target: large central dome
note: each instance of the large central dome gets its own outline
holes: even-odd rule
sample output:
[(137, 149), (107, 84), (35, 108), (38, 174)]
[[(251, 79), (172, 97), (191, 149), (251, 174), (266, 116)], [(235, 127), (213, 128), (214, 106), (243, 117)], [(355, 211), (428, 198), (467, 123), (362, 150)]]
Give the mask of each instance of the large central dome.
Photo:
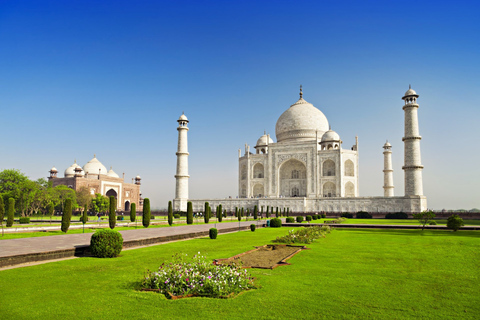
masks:
[(306, 101), (302, 98), (302, 91), (300, 94), (300, 99), (282, 114), (279, 118), (276, 124), (276, 136), (277, 142), (292, 141), (302, 141), (316, 139), (317, 130), (319, 139), (329, 128), (328, 120), (322, 112), (311, 104)]

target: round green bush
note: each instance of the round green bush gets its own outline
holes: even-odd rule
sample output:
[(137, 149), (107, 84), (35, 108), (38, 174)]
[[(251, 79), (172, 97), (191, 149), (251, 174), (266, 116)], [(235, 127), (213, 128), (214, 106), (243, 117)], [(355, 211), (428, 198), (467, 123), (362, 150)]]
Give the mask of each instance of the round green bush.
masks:
[(432, 221), (428, 224), (431, 225), (436, 225), (438, 224), (434, 221)]
[(326, 218), (326, 214), (322, 213), (321, 216), (321, 218)]
[(275, 228), (280, 227), (282, 226), (282, 222), (280, 218), (274, 218), (270, 220), (270, 227), (274, 227)]
[[(83, 223), (85, 223), (88, 221), (88, 217), (83, 215), (81, 216), (80, 217), (79, 221)], [(84, 221), (85, 218), (85, 222)]]
[(447, 227), (450, 229), (454, 229), (452, 230), (457, 231), (460, 227), (464, 225), (463, 219), (458, 216), (459, 215), (454, 214), (447, 219)]
[(309, 222), (312, 220), (312, 216), (308, 215), (306, 217), (306, 221)]
[(119, 221), (123, 221), (124, 219), (124, 217), (122, 216), (117, 216), (117, 220)]
[(313, 221), (314, 220), (317, 220), (318, 219), (318, 215), (316, 214), (312, 216)]
[(29, 224), (30, 222), (30, 218), (28, 217), (20, 217), (19, 219), (19, 223), (22, 224)]
[(250, 229), (253, 233), (256, 229), (256, 228), (255, 224), (251, 224), (250, 227)]
[(102, 229), (97, 231), (92, 235), (90, 243), (90, 250), (93, 255), (100, 258), (111, 258), (115, 257), (119, 255), (123, 247), (123, 238), (121, 234), (117, 231), (109, 229)]
[(372, 219), (372, 215), (365, 211), (360, 211), (356, 213), (356, 218), (359, 219)]
[(353, 218), (353, 214), (352, 214), (348, 212), (344, 212), (346, 213), (342, 213), (341, 216), (341, 217), (348, 218)]
[(408, 214), (407, 214), (403, 212), (397, 212), (393, 213), (389, 213), (385, 215), (385, 219), (408, 219)]
[(210, 239), (215, 239), (217, 238), (218, 230), (215, 228), (210, 228), (209, 231), (209, 235)]
[(180, 219), (181, 215), (179, 213), (175, 213), (174, 216), (175, 219)]
[(303, 216), (297, 216), (296, 219), (297, 223), (302, 223), (303, 221)]
[(292, 217), (287, 217), (286, 219), (286, 223), (294, 223), (295, 221), (296, 220)]

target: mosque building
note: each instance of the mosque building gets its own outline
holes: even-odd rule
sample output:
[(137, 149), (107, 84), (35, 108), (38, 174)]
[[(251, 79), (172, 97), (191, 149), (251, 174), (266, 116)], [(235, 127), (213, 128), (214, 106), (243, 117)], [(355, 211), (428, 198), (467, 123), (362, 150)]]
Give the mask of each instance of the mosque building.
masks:
[(65, 170), (63, 178), (57, 176), (58, 170), (54, 167), (49, 171), (50, 175), (47, 179), (53, 183), (53, 187), (60, 185), (65, 185), (77, 191), (82, 187), (86, 187), (92, 196), (98, 193), (107, 197), (114, 196), (117, 201), (117, 210), (129, 211), (131, 203), (136, 203), (136, 210), (142, 210), (143, 202), (140, 189), (141, 181), (140, 176), (136, 176), (131, 183), (124, 182), (125, 173), (121, 179), (118, 174), (113, 171), (112, 166), (108, 172), (104, 165), (95, 157), (82, 167), (75, 162)]
[(287, 208), (295, 212), (356, 212), (360, 211), (377, 212), (419, 212), (427, 209), (427, 200), (423, 193), (422, 170), (420, 152), (420, 137), (418, 128), (417, 101), (418, 95), (410, 87), (404, 96), (405, 134), (403, 138), (405, 154), (404, 160), (405, 196), (394, 196), (391, 144), (387, 141), (383, 147), (384, 151), (384, 197), (359, 197), (359, 150), (358, 137), (355, 138), (355, 144), (348, 149), (344, 149), (339, 134), (332, 130), (327, 119), (323, 113), (310, 103), (303, 99), (303, 92), (300, 86), (300, 98), (285, 111), (277, 120), (275, 130), (276, 142), (266, 133), (259, 138), (254, 148), (254, 153), (250, 151), (250, 146), (246, 144), (244, 154), (239, 150), (238, 198), (232, 199), (188, 199), (188, 150), (187, 146), (188, 118), (183, 114), (179, 120), (179, 134), (177, 158), (176, 193), (174, 201), (174, 209), (185, 211), (187, 200), (192, 202), (194, 210), (201, 211), (206, 201), (214, 208), (220, 203), (226, 210), (232, 210), (236, 207), (252, 208), (256, 205), (260, 208), (272, 207)]

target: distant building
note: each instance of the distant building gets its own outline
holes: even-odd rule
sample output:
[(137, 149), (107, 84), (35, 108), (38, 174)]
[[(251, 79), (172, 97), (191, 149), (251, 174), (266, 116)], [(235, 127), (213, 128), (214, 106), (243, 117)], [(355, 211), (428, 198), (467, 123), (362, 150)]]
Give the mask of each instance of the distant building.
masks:
[(58, 170), (54, 167), (49, 171), (50, 173), (48, 180), (53, 182), (53, 186), (64, 185), (77, 191), (82, 187), (86, 187), (92, 196), (98, 193), (107, 197), (114, 196), (117, 201), (117, 210), (122, 210), (129, 211), (131, 203), (135, 203), (137, 210), (142, 210), (143, 204), (140, 188), (141, 182), (141, 178), (137, 176), (129, 183), (124, 182), (124, 177), (120, 178), (111, 168), (108, 172), (105, 166), (95, 157), (87, 163), (82, 168), (76, 162), (66, 169), (63, 178), (57, 177)]

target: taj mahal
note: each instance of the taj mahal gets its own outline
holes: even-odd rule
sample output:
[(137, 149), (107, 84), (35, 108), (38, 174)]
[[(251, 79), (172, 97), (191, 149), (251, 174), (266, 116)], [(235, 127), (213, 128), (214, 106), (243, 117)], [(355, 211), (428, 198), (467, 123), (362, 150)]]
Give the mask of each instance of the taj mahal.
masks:
[(205, 202), (209, 202), (212, 207), (222, 204), (223, 208), (232, 211), (237, 207), (253, 209), (256, 204), (258, 208), (267, 207), (289, 208), (294, 212), (356, 212), (360, 211), (375, 212), (419, 212), (427, 209), (427, 200), (423, 193), (422, 172), (418, 118), (418, 94), (410, 87), (402, 98), (405, 119), (404, 126), (404, 165), (405, 191), (403, 196), (394, 196), (392, 161), (392, 146), (388, 141), (383, 145), (384, 165), (384, 197), (359, 197), (359, 150), (358, 137), (355, 137), (355, 144), (349, 148), (344, 149), (339, 134), (332, 130), (326, 117), (320, 110), (303, 98), (301, 85), (299, 99), (280, 115), (276, 123), (275, 130), (276, 142), (266, 133), (259, 138), (252, 151), (247, 143), (244, 152), (238, 150), (239, 165), (238, 170), (238, 197), (225, 199), (188, 199), (188, 151), (187, 136), (189, 119), (183, 114), (178, 120), (178, 138), (176, 182), (174, 209), (178, 211), (186, 211), (187, 202), (191, 200), (194, 211), (202, 211)]

